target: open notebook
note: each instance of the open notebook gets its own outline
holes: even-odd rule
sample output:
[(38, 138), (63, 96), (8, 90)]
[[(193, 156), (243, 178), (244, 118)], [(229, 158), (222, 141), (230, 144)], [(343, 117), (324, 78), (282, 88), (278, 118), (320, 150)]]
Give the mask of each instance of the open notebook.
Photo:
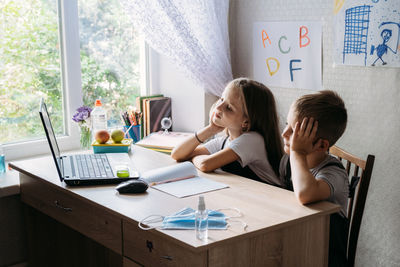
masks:
[(149, 183), (151, 187), (172, 195), (180, 198), (229, 187), (225, 184), (218, 182), (199, 176), (195, 167), (191, 162), (187, 161), (188, 162), (179, 163), (175, 165), (165, 167), (148, 171), (142, 174), (141, 178)]

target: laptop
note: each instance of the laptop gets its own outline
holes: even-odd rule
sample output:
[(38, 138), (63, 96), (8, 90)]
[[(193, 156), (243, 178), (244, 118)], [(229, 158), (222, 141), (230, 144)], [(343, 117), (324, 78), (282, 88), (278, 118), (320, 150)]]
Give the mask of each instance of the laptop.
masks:
[[(60, 180), (65, 182), (68, 185), (88, 185), (111, 184), (116, 184), (131, 179), (135, 179), (139, 177), (138, 173), (133, 167), (130, 159), (128, 153), (115, 153), (91, 154), (61, 155), (57, 141), (45, 103), (42, 98), (40, 105), (39, 113), (50, 148), (57, 170)], [(131, 177), (123, 178), (118, 177), (115, 167), (122, 164), (122, 163), (128, 165), (130, 176)]]

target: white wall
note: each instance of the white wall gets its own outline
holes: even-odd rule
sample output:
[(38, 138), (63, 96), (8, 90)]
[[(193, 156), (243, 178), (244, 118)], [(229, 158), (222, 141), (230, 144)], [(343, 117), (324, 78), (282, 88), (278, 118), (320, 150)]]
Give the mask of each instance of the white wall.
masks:
[[(400, 266), (400, 176), (400, 158), (398, 150), (400, 146), (400, 110), (397, 105), (400, 100), (400, 68), (334, 66), (331, 55), (333, 50), (332, 15), (333, 0), (231, 0), (230, 17), (230, 35), (232, 62), (234, 77), (245, 76), (252, 78), (253, 74), (252, 49), (252, 22), (272, 20), (276, 21), (309, 20), (321, 20), (323, 24), (323, 89), (331, 89), (337, 91), (343, 98), (347, 106), (349, 118), (347, 128), (343, 137), (339, 140), (338, 145), (356, 155), (366, 158), (366, 154), (374, 154), (376, 158), (359, 237), (356, 259), (356, 266)], [(305, 90), (281, 88), (271, 88), (277, 99), (282, 128), (290, 105), (298, 96), (311, 92)]]
[(151, 83), (150, 86), (152, 94), (161, 93), (172, 98), (172, 111), (173, 131), (193, 132), (198, 130), (205, 126), (208, 122), (208, 112), (211, 105), (216, 99), (216, 97), (206, 94), (204, 92), (203, 88), (197, 85), (191, 80), (181, 71), (167, 58), (150, 49), (150, 61), (151, 65), (150, 76)]

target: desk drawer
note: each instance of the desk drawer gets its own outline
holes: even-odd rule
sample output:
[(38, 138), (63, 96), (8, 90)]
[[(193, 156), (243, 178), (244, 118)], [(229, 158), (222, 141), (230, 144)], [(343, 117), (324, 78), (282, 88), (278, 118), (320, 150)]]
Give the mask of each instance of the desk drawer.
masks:
[(121, 255), (122, 253), (122, 242), (121, 219), (89, 201), (69, 191), (50, 184), (37, 178), (33, 178), (24, 174), (20, 174), (21, 188), (21, 197), (22, 201), (49, 216), (90, 238)]
[(196, 253), (193, 252), (168, 240), (167, 236), (163, 237), (150, 231), (144, 231), (138, 227), (137, 223), (131, 223), (123, 220), (123, 232), (124, 256), (128, 257), (146, 266), (188, 266), (192, 267), (197, 266), (207, 266), (207, 251), (203, 251)]
[(125, 257), (123, 257), (123, 267), (141, 267), (143, 266), (136, 263), (137, 262), (132, 261), (129, 259)]

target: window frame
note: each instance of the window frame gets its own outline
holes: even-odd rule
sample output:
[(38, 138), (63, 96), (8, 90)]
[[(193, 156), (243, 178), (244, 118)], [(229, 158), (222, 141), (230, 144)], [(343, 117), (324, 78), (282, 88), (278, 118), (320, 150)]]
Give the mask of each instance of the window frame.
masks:
[[(79, 139), (79, 129), (77, 123), (72, 123), (71, 119), (76, 109), (83, 105), (82, 94), (81, 71), (80, 52), (79, 25), (78, 0), (57, 0), (58, 10), (59, 36), (60, 45), (61, 69), (62, 76), (61, 87), (62, 93), (65, 134), (56, 138), (61, 151), (76, 150), (80, 148)], [(50, 153), (48, 143), (43, 132), (43, 136), (40, 138), (12, 143), (8, 143), (3, 146), (5, 155), (7, 161), (46, 154)], [(141, 74), (140, 89), (140, 94), (144, 95), (149, 93), (149, 48), (142, 37), (140, 43), (140, 70)]]

